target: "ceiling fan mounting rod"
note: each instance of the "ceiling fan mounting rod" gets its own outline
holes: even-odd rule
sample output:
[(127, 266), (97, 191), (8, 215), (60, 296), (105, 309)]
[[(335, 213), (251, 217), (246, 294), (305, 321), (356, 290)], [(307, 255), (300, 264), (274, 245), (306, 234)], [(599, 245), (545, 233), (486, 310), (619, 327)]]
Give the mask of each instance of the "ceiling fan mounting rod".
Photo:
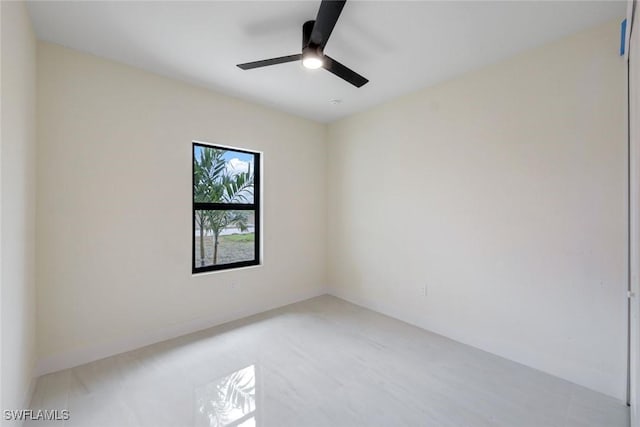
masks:
[(315, 22), (315, 20), (309, 20), (311, 21), (307, 21), (303, 24), (302, 45), (302, 49), (303, 51), (306, 47), (310, 46), (310, 39), (311, 35)]
[(315, 22), (314, 20), (305, 22), (303, 25), (302, 46), (302, 51), (303, 57), (310, 55), (320, 58), (323, 56), (323, 50), (321, 46), (314, 44), (311, 40), (311, 35)]

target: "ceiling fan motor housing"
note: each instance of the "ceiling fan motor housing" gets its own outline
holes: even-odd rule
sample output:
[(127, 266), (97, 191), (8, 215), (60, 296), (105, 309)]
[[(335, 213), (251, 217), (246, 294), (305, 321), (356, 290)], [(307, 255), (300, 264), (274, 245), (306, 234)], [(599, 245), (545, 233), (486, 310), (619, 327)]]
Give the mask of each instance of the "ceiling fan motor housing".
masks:
[(310, 45), (310, 41), (311, 35), (315, 22), (315, 20), (309, 20), (311, 21), (306, 21), (303, 25), (302, 49), (304, 51), (307, 47), (311, 47)]
[(304, 23), (303, 26), (302, 49), (302, 55), (303, 59), (308, 57), (323, 58), (323, 52), (322, 48), (318, 45), (314, 44), (310, 39), (312, 31), (314, 27), (315, 21), (311, 20)]

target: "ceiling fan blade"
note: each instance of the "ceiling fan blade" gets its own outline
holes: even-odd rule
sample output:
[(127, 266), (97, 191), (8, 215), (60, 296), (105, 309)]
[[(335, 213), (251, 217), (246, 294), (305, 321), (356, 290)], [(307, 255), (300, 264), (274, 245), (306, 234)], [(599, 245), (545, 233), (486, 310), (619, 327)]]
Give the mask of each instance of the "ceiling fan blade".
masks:
[(330, 72), (355, 86), (359, 88), (370, 81), (352, 70), (338, 62), (326, 55), (324, 55), (323, 67)]
[(273, 65), (301, 60), (302, 58), (302, 54), (293, 54), (295, 55), (290, 55), (263, 60), (241, 64), (237, 64), (237, 67), (246, 70)]
[(323, 50), (333, 30), (347, 0), (322, 0), (315, 22), (310, 38), (310, 42), (319, 46)]

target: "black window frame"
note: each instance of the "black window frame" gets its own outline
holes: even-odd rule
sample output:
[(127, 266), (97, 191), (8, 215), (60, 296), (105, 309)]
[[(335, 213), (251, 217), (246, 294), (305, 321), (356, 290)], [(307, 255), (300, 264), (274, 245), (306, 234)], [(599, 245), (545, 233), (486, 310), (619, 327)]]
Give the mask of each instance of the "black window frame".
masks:
[[(214, 271), (226, 270), (252, 266), (260, 265), (260, 258), (261, 214), (260, 210), (261, 194), (261, 153), (254, 151), (232, 147), (192, 141), (192, 184), (191, 188), (192, 196), (192, 274), (196, 274)], [(243, 210), (254, 211), (254, 232), (255, 236), (254, 241), (254, 260), (242, 261), (224, 264), (217, 264), (200, 267), (196, 266), (196, 211), (200, 210)], [(254, 156), (254, 178), (253, 203), (233, 203), (195, 202), (195, 147), (211, 148), (215, 149), (249, 154)]]

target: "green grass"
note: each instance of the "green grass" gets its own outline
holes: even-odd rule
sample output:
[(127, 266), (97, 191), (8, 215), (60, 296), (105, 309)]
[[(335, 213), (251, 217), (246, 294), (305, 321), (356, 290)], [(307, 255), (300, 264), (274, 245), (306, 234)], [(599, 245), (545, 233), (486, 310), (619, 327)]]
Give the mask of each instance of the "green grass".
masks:
[(244, 234), (235, 234), (220, 236), (220, 241), (223, 242), (239, 242), (237, 243), (244, 242), (251, 242), (255, 241), (255, 234), (253, 233), (248, 233)]

